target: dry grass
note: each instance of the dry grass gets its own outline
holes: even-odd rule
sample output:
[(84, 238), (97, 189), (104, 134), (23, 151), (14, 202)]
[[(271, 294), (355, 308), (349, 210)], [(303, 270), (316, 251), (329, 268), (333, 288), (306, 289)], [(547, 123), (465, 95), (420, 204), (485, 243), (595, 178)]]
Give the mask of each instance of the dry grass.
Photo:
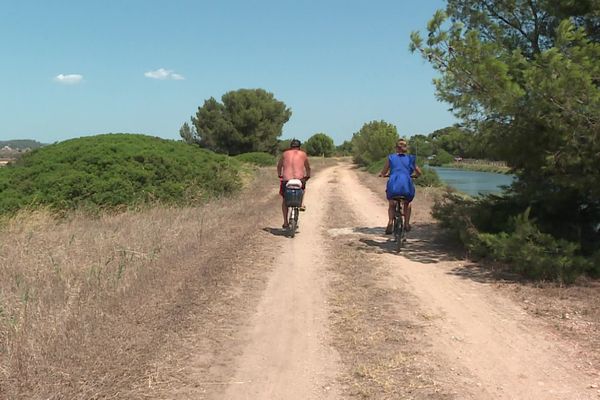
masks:
[(0, 260), (0, 398), (88, 399), (117, 397), (146, 378), (147, 366), (170, 333), (182, 328), (193, 310), (205, 307), (219, 295), (224, 274), (231, 272), (232, 266), (228, 262), (245, 242), (276, 197), (276, 179), (264, 175), (275, 175), (273, 170), (262, 171), (251, 192), (247, 190), (235, 199), (223, 199), (198, 208), (160, 208), (91, 218), (83, 215), (73, 215), (58, 221), (47, 211), (23, 213), (4, 223), (1, 229)]
[[(202, 327), (212, 350), (226, 352), (221, 343), (225, 344), (230, 334), (219, 329), (231, 323), (223, 319), (234, 317), (230, 312), (238, 301), (231, 293), (233, 286), (250, 273), (267, 273), (259, 270), (240, 271), (238, 260), (249, 256), (259, 228), (268, 225), (267, 219), (279, 216), (278, 182), (274, 168), (257, 169), (257, 179), (246, 179), (249, 186), (236, 198), (218, 200), (199, 208), (155, 208), (140, 212), (128, 212), (95, 218), (73, 214), (58, 220), (47, 211), (29, 211), (2, 222), (0, 249), (0, 399), (82, 399), (144, 397), (153, 396), (163, 377), (176, 377), (178, 371), (166, 370), (164, 376), (157, 376), (156, 365), (171, 369), (160, 357), (171, 357), (173, 339), (184, 338), (190, 330)], [(312, 164), (316, 171), (336, 162), (332, 160), (315, 160)]]

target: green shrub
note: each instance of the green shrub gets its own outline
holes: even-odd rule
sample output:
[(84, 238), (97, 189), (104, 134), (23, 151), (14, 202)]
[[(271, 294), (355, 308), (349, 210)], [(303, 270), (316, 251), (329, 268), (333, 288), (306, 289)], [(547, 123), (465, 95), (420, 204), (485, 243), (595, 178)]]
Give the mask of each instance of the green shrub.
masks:
[(277, 161), (275, 156), (271, 154), (263, 152), (251, 152), (249, 153), (245, 153), (235, 156), (235, 159), (244, 162), (252, 164), (259, 166), (271, 166), (275, 165)]
[(387, 156), (383, 158), (368, 165), (366, 168), (367, 171), (372, 174), (379, 174), (382, 170), (385, 164), (387, 157)]
[(350, 141), (345, 140), (341, 145), (336, 146), (336, 148), (334, 154), (336, 156), (342, 157), (345, 156), (351, 156), (352, 154), (352, 145), (351, 141)]
[(335, 149), (335, 146), (332, 138), (324, 133), (316, 133), (307, 140), (304, 145), (306, 151), (309, 156), (318, 156), (331, 157)]
[(435, 203), (432, 210), (432, 216), (440, 222), (441, 227), (445, 229), (466, 246), (469, 246), (477, 232), (472, 221), (472, 215), (476, 204), (476, 200), (466, 195), (448, 189), (446, 193), (438, 200)]
[(240, 164), (237, 160), (183, 143), (143, 135), (125, 134), (106, 134), (69, 140), (37, 149), (26, 155), (17, 164), (0, 169), (0, 213), (13, 212), (27, 206), (46, 206), (58, 210), (85, 208), (92, 210), (122, 208), (150, 203), (185, 204), (220, 195), (234, 192), (240, 185)]
[(354, 162), (362, 166), (368, 166), (384, 157), (394, 150), (398, 135), (397, 130), (395, 126), (384, 121), (373, 121), (363, 125), (360, 131), (354, 134), (351, 143)]
[[(568, 283), (572, 282), (580, 275), (600, 276), (600, 268), (598, 264), (600, 258), (600, 251), (592, 257), (583, 257), (579, 244), (556, 238), (549, 234), (541, 231), (535, 221), (529, 218), (530, 209), (511, 217), (507, 216), (507, 210), (511, 202), (510, 198), (489, 198), (475, 199), (452, 192), (448, 192), (434, 205), (433, 216), (440, 221), (441, 225), (455, 235), (475, 257), (488, 259), (504, 263), (513, 271), (531, 279), (552, 280)], [(494, 216), (494, 210), (500, 212)], [(501, 226), (505, 230), (498, 230)]]
[(441, 148), (438, 148), (434, 157), (430, 160), (429, 159), (429, 164), (433, 166), (441, 166), (443, 165), (452, 163), (454, 161), (454, 157), (445, 150)]
[(555, 238), (548, 234), (540, 232), (538, 228), (529, 218), (529, 211), (526, 212), (514, 218), (515, 228), (514, 232), (508, 233), (502, 232), (497, 234), (481, 233), (477, 235), (472, 242), (470, 247), (476, 255), (487, 257), (509, 264), (514, 271), (532, 279), (551, 280), (556, 280), (567, 283), (573, 282), (578, 276), (592, 268), (591, 261), (578, 255), (579, 249), (578, 244)]
[(436, 171), (430, 168), (426, 167), (420, 167), (423, 174), (414, 181), (417, 186), (428, 187), (439, 187), (443, 185)]

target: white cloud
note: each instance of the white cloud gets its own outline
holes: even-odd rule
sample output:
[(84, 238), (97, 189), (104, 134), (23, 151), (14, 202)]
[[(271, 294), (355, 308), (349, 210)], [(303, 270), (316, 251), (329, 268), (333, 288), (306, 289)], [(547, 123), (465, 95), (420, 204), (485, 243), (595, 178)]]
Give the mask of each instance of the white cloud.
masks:
[(83, 76), (79, 74), (60, 74), (55, 77), (54, 76), (54, 81), (63, 84), (77, 84), (82, 82), (83, 80)]
[(185, 78), (181, 75), (173, 72), (173, 70), (168, 70), (163, 68), (159, 68), (159, 69), (152, 71), (145, 72), (144, 75), (145, 76), (149, 78), (163, 80), (184, 80)]

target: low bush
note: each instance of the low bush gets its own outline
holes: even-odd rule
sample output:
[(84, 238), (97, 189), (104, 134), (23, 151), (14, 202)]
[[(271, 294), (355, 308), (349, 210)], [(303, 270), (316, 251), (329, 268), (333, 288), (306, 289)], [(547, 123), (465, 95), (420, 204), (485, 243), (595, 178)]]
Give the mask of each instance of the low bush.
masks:
[(277, 161), (275, 156), (271, 154), (263, 152), (252, 152), (240, 154), (234, 157), (236, 159), (240, 161), (252, 164), (258, 166), (271, 166), (275, 165)]
[[(476, 199), (449, 191), (434, 205), (433, 216), (440, 221), (441, 225), (449, 231), (461, 241), (475, 258), (484, 258), (503, 263), (512, 271), (531, 279), (546, 280), (553, 280), (569, 284), (582, 274), (596, 277), (600, 276), (600, 251), (590, 257), (583, 256), (579, 244), (555, 237), (547, 233), (542, 232), (534, 220), (530, 218), (530, 208), (521, 211), (522, 206), (509, 197), (485, 197)], [(512, 202), (512, 216), (509, 216)]]
[(415, 184), (418, 186), (427, 187), (440, 187), (443, 185), (436, 171), (430, 168), (426, 167), (420, 167), (421, 171), (422, 171), (422, 175), (415, 180)]
[(106, 134), (69, 140), (40, 148), (26, 155), (16, 164), (0, 169), (0, 213), (10, 213), (26, 207), (46, 206), (55, 210), (65, 210), (79, 208), (95, 211), (99, 209), (119, 209), (151, 203), (187, 204), (236, 191), (240, 184), (240, 164), (237, 160), (183, 143), (143, 135), (129, 134)]
[(443, 165), (452, 163), (454, 161), (454, 157), (442, 148), (439, 148), (436, 152), (435, 157), (433, 157), (429, 160), (429, 164), (433, 166), (441, 166)]
[(379, 174), (382, 170), (385, 164), (387, 157), (385, 157), (368, 165), (366, 168), (367, 171), (372, 174)]

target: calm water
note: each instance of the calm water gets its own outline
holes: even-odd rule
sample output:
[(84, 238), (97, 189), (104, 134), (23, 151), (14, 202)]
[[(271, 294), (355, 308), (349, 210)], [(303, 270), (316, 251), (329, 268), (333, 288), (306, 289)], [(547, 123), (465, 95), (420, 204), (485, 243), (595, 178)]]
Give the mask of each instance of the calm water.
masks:
[(442, 182), (452, 187), (461, 192), (474, 196), (481, 194), (500, 193), (502, 185), (510, 185), (513, 179), (513, 175), (509, 175), (494, 173), (470, 171), (452, 168), (438, 167), (430, 167), (437, 172)]

